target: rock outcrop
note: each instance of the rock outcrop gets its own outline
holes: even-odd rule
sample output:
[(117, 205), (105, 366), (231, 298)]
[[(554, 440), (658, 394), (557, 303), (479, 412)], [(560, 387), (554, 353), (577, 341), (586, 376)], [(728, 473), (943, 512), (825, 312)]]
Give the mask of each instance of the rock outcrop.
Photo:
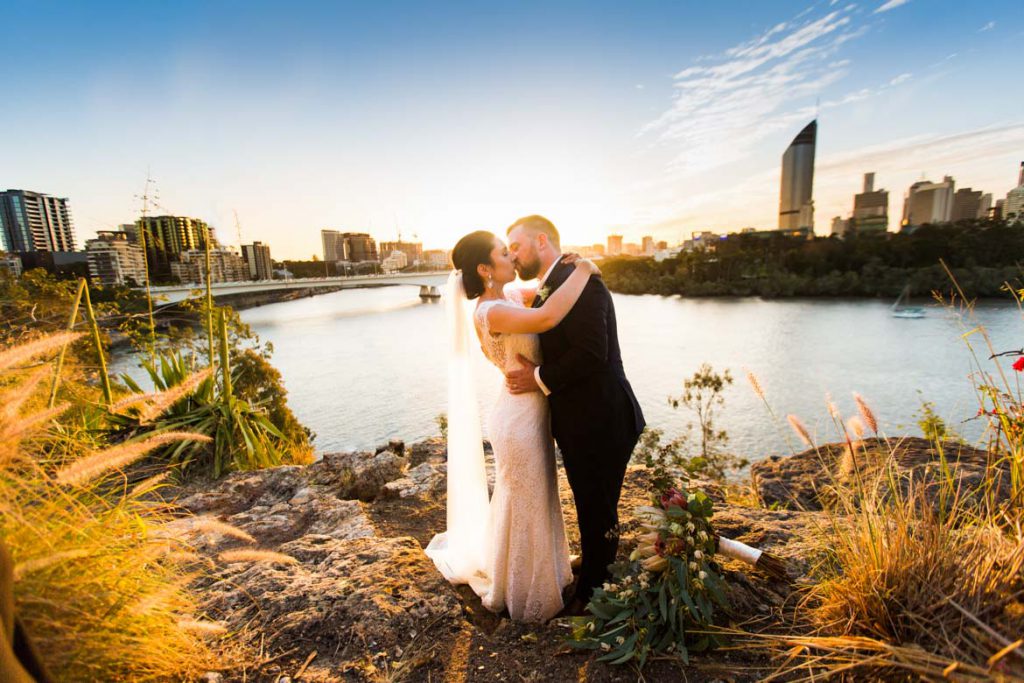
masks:
[(924, 499), (937, 501), (940, 497), (932, 494), (937, 486), (951, 484), (965, 495), (980, 489), (982, 484), (991, 483), (997, 496), (1004, 499), (1009, 493), (1009, 472), (1004, 466), (1001, 481), (988, 481), (991, 454), (961, 443), (947, 442), (940, 451), (934, 442), (919, 437), (903, 437), (896, 439), (871, 438), (854, 442), (826, 444), (791, 456), (773, 456), (751, 465), (752, 480), (765, 506), (797, 510), (821, 510), (835, 508), (838, 493), (843, 492), (846, 500), (865, 495), (889, 496), (896, 490), (903, 496), (913, 487), (922, 494)]
[[(564, 624), (524, 625), (487, 613), (469, 589), (452, 587), (443, 579), (421, 549), (445, 526), (446, 458), (443, 440), (433, 439), (408, 446), (394, 441), (376, 452), (327, 454), (315, 464), (231, 474), (220, 481), (179, 490), (178, 503), (191, 513), (171, 525), (194, 537), (196, 546), (214, 568), (195, 583), (207, 616), (222, 623), (263, 658), (245, 672), (225, 671), (224, 680), (272, 680), (299, 673), (305, 681), (434, 680), (632, 680), (630, 670), (595, 664), (587, 654), (566, 654)], [(788, 558), (797, 575), (826, 522), (829, 490), (821, 482), (845, 487), (853, 477), (846, 444), (834, 444), (788, 458), (772, 458), (753, 466), (757, 494), (768, 506), (749, 507), (729, 502), (724, 486), (710, 481), (691, 480), (687, 486), (704, 490), (715, 503), (714, 522), (718, 533)], [(792, 590), (734, 561), (722, 561), (731, 608), (723, 618), (742, 623), (758, 616), (762, 623), (777, 622)], [(859, 472), (881, 471), (882, 452), (896, 451), (895, 461), (919, 481), (935, 476), (942, 462), (923, 440), (905, 439), (895, 443), (865, 443)], [(629, 467), (621, 500), (623, 554), (640, 528), (629, 511), (650, 501), (650, 473), (643, 467)], [(706, 655), (709, 670), (693, 665), (685, 671), (689, 681), (715, 680), (719, 672), (762, 664), (754, 653), (724, 651)], [(579, 548), (572, 494), (560, 468), (559, 486), (568, 535), (575, 553)], [(981, 475), (981, 454), (961, 447), (952, 467), (966, 482)], [(646, 680), (678, 680), (677, 665), (658, 661), (645, 668)], [(241, 561), (223, 552), (241, 549), (268, 551)], [(756, 680), (757, 674), (733, 674), (733, 680)], [(216, 521), (238, 528), (243, 534), (217, 528)]]

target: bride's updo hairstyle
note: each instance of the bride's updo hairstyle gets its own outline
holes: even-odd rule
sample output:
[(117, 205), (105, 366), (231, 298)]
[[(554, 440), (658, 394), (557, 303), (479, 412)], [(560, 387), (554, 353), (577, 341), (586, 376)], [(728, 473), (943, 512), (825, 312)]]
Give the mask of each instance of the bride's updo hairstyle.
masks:
[(458, 241), (452, 252), (452, 260), (454, 267), (462, 271), (462, 280), (467, 299), (471, 300), (480, 297), (485, 290), (484, 281), (478, 271), (478, 266), (482, 264), (493, 265), (491, 259), (491, 252), (494, 248), (496, 237), (492, 232), (480, 230), (467, 234)]

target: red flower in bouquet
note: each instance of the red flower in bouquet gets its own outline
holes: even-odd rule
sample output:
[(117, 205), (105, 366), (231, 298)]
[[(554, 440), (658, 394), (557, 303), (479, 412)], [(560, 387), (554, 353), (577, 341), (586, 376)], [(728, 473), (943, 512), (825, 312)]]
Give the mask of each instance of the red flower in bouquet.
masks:
[(671, 538), (665, 545), (665, 550), (667, 554), (675, 556), (680, 556), (684, 554), (686, 548), (686, 544), (684, 540), (680, 538)]
[(1020, 372), (1024, 372), (1024, 356), (1021, 356), (1014, 362), (1012, 366), (1015, 371)]
[(668, 509), (670, 506), (675, 505), (685, 510), (687, 507), (687, 499), (681, 492), (674, 488), (671, 488), (661, 495), (661, 504), (664, 509)]
[(664, 556), (666, 549), (666, 542), (660, 538), (655, 542), (654, 547), (655, 551), (658, 556)]

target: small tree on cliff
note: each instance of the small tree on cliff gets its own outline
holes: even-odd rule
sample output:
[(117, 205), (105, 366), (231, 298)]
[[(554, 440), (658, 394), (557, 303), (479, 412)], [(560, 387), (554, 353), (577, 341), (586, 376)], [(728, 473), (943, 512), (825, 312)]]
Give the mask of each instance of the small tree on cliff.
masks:
[[(693, 412), (696, 416), (700, 434), (700, 453), (686, 459), (683, 464), (689, 472), (717, 479), (723, 479), (727, 470), (738, 470), (750, 464), (746, 459), (727, 453), (724, 449), (729, 440), (725, 429), (718, 429), (716, 425), (717, 411), (724, 406), (723, 390), (734, 382), (727, 368), (720, 375), (709, 364), (703, 363), (693, 375), (684, 381), (684, 393), (677, 397), (670, 397), (669, 401), (673, 408), (683, 407)], [(690, 424), (688, 428), (692, 430), (694, 425)]]

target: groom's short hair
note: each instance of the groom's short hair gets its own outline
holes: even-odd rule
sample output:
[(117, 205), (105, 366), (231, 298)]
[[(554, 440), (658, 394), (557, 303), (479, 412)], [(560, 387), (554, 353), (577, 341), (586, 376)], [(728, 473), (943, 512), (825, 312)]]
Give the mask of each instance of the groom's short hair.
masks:
[(548, 240), (555, 246), (555, 248), (560, 250), (560, 236), (558, 231), (550, 221), (542, 216), (538, 215), (531, 215), (519, 219), (512, 223), (506, 230), (506, 234), (510, 233), (516, 227), (521, 226), (534, 232), (541, 232), (548, 236)]

